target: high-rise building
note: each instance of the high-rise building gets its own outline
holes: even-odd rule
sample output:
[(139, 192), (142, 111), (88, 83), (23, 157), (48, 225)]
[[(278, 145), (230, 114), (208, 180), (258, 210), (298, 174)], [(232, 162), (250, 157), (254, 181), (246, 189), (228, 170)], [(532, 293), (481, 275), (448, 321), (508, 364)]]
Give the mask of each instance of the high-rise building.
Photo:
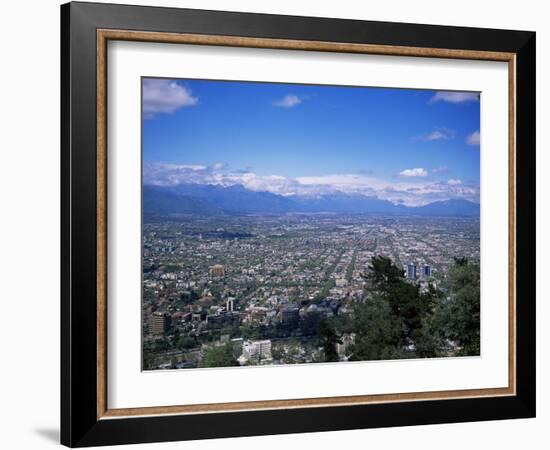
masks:
[(413, 262), (411, 262), (407, 264), (407, 275), (406, 275), (408, 279), (415, 280), (417, 276), (417, 268), (415, 263)]
[(231, 312), (235, 310), (235, 305), (236, 299), (233, 297), (228, 297), (226, 301), (226, 311)]
[(158, 312), (154, 312), (149, 318), (149, 332), (154, 335), (161, 335), (166, 333), (169, 331), (171, 324), (171, 318), (168, 313)]
[(225, 268), (223, 265), (217, 264), (215, 265), (210, 267), (209, 272), (210, 276), (219, 278), (220, 277), (224, 277), (225, 275)]
[(425, 277), (431, 277), (432, 275), (432, 269), (430, 265), (426, 264), (424, 264), (422, 270), (422, 275)]

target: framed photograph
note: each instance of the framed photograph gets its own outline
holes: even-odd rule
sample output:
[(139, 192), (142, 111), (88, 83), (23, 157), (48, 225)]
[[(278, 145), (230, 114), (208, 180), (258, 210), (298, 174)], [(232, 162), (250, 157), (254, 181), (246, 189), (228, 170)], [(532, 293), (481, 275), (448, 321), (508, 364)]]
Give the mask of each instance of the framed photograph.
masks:
[(531, 32), (71, 2), (61, 7), (62, 158), (61, 442), (70, 447), (535, 417), (535, 33)]

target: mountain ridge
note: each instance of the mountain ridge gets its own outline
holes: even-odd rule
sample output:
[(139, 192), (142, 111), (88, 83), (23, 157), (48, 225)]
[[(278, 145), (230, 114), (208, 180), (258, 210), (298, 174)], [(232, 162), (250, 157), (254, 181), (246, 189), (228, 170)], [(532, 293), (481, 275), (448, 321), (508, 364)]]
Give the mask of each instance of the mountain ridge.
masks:
[(431, 216), (479, 216), (479, 204), (463, 199), (450, 199), (439, 201), (416, 207), (395, 204), (387, 200), (356, 194), (348, 194), (341, 192), (310, 197), (303, 196), (289, 197), (264, 191), (252, 191), (241, 185), (224, 186), (209, 184), (182, 184), (174, 186), (143, 185), (143, 213), (151, 215), (196, 214), (213, 215), (217, 214), (260, 213), (273, 214), (296, 213), (366, 213)]

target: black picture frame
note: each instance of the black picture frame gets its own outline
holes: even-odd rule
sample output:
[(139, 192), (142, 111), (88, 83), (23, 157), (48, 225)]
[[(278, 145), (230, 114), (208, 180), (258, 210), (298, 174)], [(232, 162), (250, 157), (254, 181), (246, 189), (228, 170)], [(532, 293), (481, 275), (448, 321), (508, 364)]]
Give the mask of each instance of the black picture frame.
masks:
[[(78, 2), (61, 5), (61, 396), (61, 444), (73, 447), (321, 431), (534, 417), (536, 408), (535, 350), (535, 33), (531, 32), (305, 17), (87, 3)], [(516, 395), (510, 396), (364, 404), (201, 414), (182, 414), (105, 419), (97, 416), (97, 283), (97, 219), (96, 58), (98, 29), (131, 30), (365, 44), (413, 47), (508, 52), (516, 54), (516, 289)]]

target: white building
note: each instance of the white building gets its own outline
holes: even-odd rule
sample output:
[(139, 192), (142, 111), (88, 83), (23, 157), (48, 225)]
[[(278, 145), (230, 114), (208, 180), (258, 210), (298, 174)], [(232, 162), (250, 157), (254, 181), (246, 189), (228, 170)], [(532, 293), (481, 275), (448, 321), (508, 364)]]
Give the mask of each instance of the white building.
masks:
[(258, 341), (248, 341), (244, 342), (243, 347), (242, 359), (247, 361), (252, 360), (259, 361), (273, 358), (271, 357), (271, 340), (260, 340)]
[(236, 299), (233, 297), (228, 297), (226, 301), (226, 310), (229, 311), (234, 311), (235, 309), (235, 305)]

